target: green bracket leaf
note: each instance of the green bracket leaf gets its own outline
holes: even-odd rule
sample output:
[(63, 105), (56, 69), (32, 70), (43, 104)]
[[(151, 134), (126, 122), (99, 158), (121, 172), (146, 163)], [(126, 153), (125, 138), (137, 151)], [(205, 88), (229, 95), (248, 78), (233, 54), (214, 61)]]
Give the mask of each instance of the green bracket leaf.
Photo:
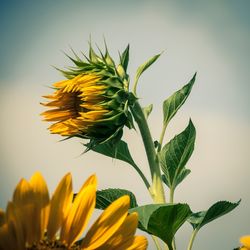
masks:
[(147, 69), (159, 58), (161, 54), (158, 54), (156, 55), (151, 58), (146, 62), (140, 66), (139, 67), (137, 70), (135, 80), (133, 91), (133, 92), (136, 96), (136, 90), (138, 81), (143, 72)]
[[(129, 151), (127, 143), (121, 140), (118, 140), (116, 144), (112, 143), (109, 142), (97, 145), (90, 149), (96, 152), (112, 158), (115, 158), (128, 163), (133, 166), (136, 166), (136, 164), (133, 159)], [(88, 147), (88, 143), (86, 146)]]
[(170, 250), (172, 250), (172, 243), (174, 236), (177, 231), (183, 224), (187, 220), (191, 213), (190, 207), (186, 204), (152, 204), (149, 205), (138, 207), (131, 209), (130, 208), (130, 212), (137, 212), (139, 216), (139, 221), (140, 225), (139, 228), (162, 239), (168, 246)]
[(190, 93), (192, 89), (196, 76), (196, 72), (193, 77), (188, 84), (187, 83), (184, 87), (177, 91), (167, 99), (163, 102), (163, 109), (164, 121), (164, 125), (165, 127), (174, 116), (182, 105), (183, 105)]
[(159, 158), (161, 165), (162, 170), (166, 178), (164, 182), (170, 187), (174, 188), (183, 181), (186, 176), (191, 172), (190, 170), (185, 168), (187, 162), (191, 156), (194, 149), (194, 145), (196, 136), (195, 128), (191, 120), (190, 120), (188, 125), (186, 129), (181, 133), (176, 136), (168, 143), (164, 146), (162, 150), (159, 154)]
[(108, 207), (112, 202), (125, 195), (129, 195), (130, 197), (130, 208), (134, 208), (138, 206), (137, 203), (135, 195), (130, 191), (123, 189), (116, 189), (110, 188), (108, 189), (107, 189), (99, 191), (96, 192), (96, 208), (98, 209), (102, 209), (102, 210)]
[(133, 159), (129, 151), (127, 143), (123, 141), (119, 138), (120, 139), (114, 142), (116, 143), (109, 141), (102, 144), (96, 144), (92, 147), (91, 142), (85, 145), (88, 148), (96, 152), (112, 158), (118, 159), (122, 161), (126, 162), (131, 165), (135, 169), (142, 179), (147, 188), (151, 187), (150, 186), (149, 182), (140, 169), (136, 164)]
[(240, 204), (240, 199), (238, 202), (234, 203), (232, 203), (228, 201), (220, 201), (214, 204), (206, 211), (202, 211), (195, 213), (192, 214), (188, 219), (193, 228), (194, 229), (198, 229), (198, 230), (205, 225), (222, 216), (230, 212), (234, 209)]

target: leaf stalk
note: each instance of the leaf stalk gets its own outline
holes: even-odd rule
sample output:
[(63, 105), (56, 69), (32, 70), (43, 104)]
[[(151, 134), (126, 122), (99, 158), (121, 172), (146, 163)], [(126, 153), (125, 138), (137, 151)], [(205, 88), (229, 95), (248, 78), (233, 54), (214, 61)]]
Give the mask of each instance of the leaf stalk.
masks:
[(197, 228), (193, 230), (190, 240), (188, 246), (187, 250), (192, 250), (192, 247), (197, 234), (199, 230), (199, 228)]

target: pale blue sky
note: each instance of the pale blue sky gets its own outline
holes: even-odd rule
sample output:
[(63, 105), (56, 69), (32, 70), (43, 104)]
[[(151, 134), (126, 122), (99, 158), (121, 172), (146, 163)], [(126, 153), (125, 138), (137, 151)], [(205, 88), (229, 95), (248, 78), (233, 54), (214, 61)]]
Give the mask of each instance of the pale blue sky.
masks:
[[(56, 183), (66, 172), (71, 171), (77, 188), (89, 173), (97, 172), (101, 189), (113, 186), (131, 189), (138, 195), (141, 203), (150, 202), (141, 182), (129, 167), (116, 161), (114, 165), (110, 160), (91, 153), (80, 157), (82, 150), (80, 143), (73, 140), (65, 142), (57, 143), (60, 138), (47, 132), (47, 126), (38, 115), (44, 110), (39, 104), (42, 100), (41, 96), (49, 92), (48, 85), (63, 78), (51, 65), (62, 67), (67, 66), (69, 62), (61, 51), (69, 52), (70, 45), (77, 51), (87, 51), (90, 33), (94, 42), (103, 47), (103, 34), (106, 39), (112, 55), (118, 59), (118, 51), (122, 51), (130, 42), (131, 50), (129, 69), (132, 83), (136, 68), (154, 54), (165, 51), (157, 63), (142, 76), (138, 90), (144, 104), (154, 103), (154, 112), (150, 120), (154, 138), (158, 138), (161, 127), (161, 102), (188, 81), (194, 72), (198, 72), (197, 80), (190, 97), (184, 107), (170, 125), (167, 139), (184, 129), (190, 116), (197, 129), (197, 142), (195, 152), (190, 162), (192, 173), (177, 193), (177, 199), (188, 202), (194, 210), (201, 210), (220, 199), (227, 199), (235, 201), (242, 197), (242, 203), (236, 211), (203, 229), (197, 239), (193, 250), (231, 249), (237, 245), (238, 236), (250, 232), (250, 221), (249, 214), (250, 204), (249, 189), (250, 161), (249, 157), (250, 139), (249, 85), (250, 75), (249, 67), (250, 49), (250, 4), (249, 0), (231, 1), (169, 1), (165, 0), (148, 1), (87, 1), (83, 0), (65, 1), (41, 1), (0, 1), (0, 31), (1, 35), (0, 58), (0, 103), (1, 107), (0, 144), (0, 185), (5, 191), (0, 193), (0, 207), (4, 207), (20, 177), (30, 177), (35, 170), (40, 170), (48, 181), (52, 190)], [(136, 134), (126, 131), (125, 134), (131, 144), (135, 157), (147, 171), (140, 140), (134, 142)], [(184, 249), (191, 229), (187, 226), (179, 235), (180, 249)], [(110, 177), (117, 176), (118, 180)]]

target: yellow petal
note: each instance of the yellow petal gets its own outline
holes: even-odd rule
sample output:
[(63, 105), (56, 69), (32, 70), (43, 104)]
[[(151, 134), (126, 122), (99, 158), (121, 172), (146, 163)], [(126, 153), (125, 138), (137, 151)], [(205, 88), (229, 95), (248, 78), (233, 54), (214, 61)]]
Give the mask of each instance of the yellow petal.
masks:
[(248, 236), (242, 236), (240, 239), (241, 244), (245, 245), (243, 246), (250, 249), (250, 235), (246, 235)]
[(13, 203), (14, 203), (18, 206), (26, 205), (27, 203), (31, 203), (33, 199), (33, 192), (31, 186), (27, 180), (23, 179), (22, 178), (16, 187), (13, 196)]
[(38, 172), (32, 176), (30, 180), (30, 184), (33, 190), (34, 194), (34, 198), (35, 200), (33, 201), (36, 208), (34, 212), (36, 212), (35, 218), (37, 218), (36, 223), (33, 223), (37, 225), (37, 226), (35, 230), (37, 230), (37, 236), (41, 239), (44, 233), (44, 232), (47, 227), (49, 212), (49, 195), (47, 185), (44, 179), (41, 174)]
[(130, 246), (132, 243), (133, 245), (134, 235), (137, 228), (138, 222), (138, 217), (137, 213), (133, 213), (128, 215), (123, 223), (120, 227), (107, 242), (106, 242), (97, 250), (108, 249), (115, 249), (119, 248), (124, 247), (124, 244), (126, 244), (126, 246)]
[(12, 234), (9, 233), (9, 229), (7, 224), (5, 224), (0, 227), (0, 249), (3, 250), (14, 250), (18, 249), (16, 244), (15, 239), (12, 235)]
[(95, 249), (99, 247), (105, 243), (119, 228), (124, 221), (127, 215), (130, 202), (130, 200), (129, 196), (123, 196), (115, 201), (107, 208), (104, 211), (92, 226), (83, 240), (82, 245), (82, 249)]
[[(141, 236), (136, 236), (135, 235), (134, 240), (131, 246), (125, 249), (128, 250), (143, 250), (147, 249), (148, 243), (147, 239), (145, 238), (147, 237)], [(120, 250), (124, 250), (124, 248), (120, 248)]]
[(39, 233), (37, 229), (36, 223), (28, 224), (27, 222), (27, 218), (28, 218), (32, 221), (36, 221), (37, 219), (37, 214), (39, 213), (36, 206), (34, 194), (33, 190), (29, 182), (24, 179), (21, 179), (21, 180), (16, 187), (16, 188), (13, 195), (13, 204), (18, 208), (20, 215), (20, 219), (23, 229), (25, 232), (25, 237), (29, 243), (39, 241), (40, 237)]
[(0, 210), (0, 228), (5, 222), (5, 214), (3, 210), (1, 208)]
[(80, 193), (81, 193), (83, 189), (90, 185), (94, 185), (96, 188), (97, 184), (97, 178), (95, 174), (94, 174), (90, 176), (85, 182), (81, 188), (79, 192)]
[(61, 226), (71, 206), (73, 197), (72, 188), (72, 180), (71, 175), (69, 172), (60, 182), (57, 187), (52, 197), (51, 202), (50, 211), (47, 230), (49, 240), (50, 239), (54, 238), (55, 235), (58, 230)]
[(95, 207), (96, 195), (96, 186), (94, 185), (89, 185), (85, 188), (83, 188), (81, 192), (77, 194), (77, 195), (65, 221), (61, 230), (61, 234), (60, 237), (61, 241), (66, 242), (67, 245), (70, 246), (73, 244), (82, 233), (86, 226), (92, 214)]
[(22, 216), (19, 209), (17, 208), (13, 202), (9, 202), (7, 206), (6, 213), (6, 217), (8, 228), (8, 237), (12, 238), (14, 241), (13, 245), (16, 245), (17, 249), (21, 249), (19, 250), (25, 249), (25, 239), (27, 236), (27, 232), (25, 229), (24, 225), (24, 221), (21, 220)]

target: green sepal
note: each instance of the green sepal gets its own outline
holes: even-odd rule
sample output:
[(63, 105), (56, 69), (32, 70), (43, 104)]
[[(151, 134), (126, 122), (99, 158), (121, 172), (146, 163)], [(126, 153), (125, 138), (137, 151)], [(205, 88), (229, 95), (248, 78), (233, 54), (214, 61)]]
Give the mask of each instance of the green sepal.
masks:
[(163, 111), (164, 120), (163, 122), (165, 127), (169, 122), (174, 116), (180, 108), (184, 103), (189, 95), (192, 89), (196, 77), (196, 73), (195, 73), (191, 80), (184, 87), (177, 91), (167, 99), (163, 102)]
[(129, 94), (128, 98), (128, 102), (129, 106), (133, 106), (134, 104), (138, 99), (134, 94), (135, 93), (130, 92), (127, 94)]
[(104, 38), (105, 49), (105, 53), (104, 60), (107, 65), (111, 67), (115, 68), (115, 64), (114, 61), (110, 55), (108, 51), (108, 48), (105, 40)]
[[(89, 64), (83, 61), (78, 57), (75, 59), (70, 56), (64, 52), (65, 55), (78, 67), (85, 67), (89, 65)], [(76, 56), (75, 52), (72, 50), (75, 56)]]
[(210, 207), (207, 211), (202, 211), (194, 213), (188, 218), (188, 222), (192, 225), (193, 229), (199, 230), (200, 228), (218, 218), (230, 212), (234, 209), (239, 205), (241, 200), (237, 201), (239, 202), (233, 203), (232, 203), (228, 201), (221, 201), (217, 202)]
[(125, 71), (125, 70), (121, 64), (120, 64), (116, 67), (116, 71), (118, 75), (122, 80), (125, 79), (126, 79), (127, 75)]
[(89, 59), (91, 62), (92, 63), (97, 64), (101, 62), (102, 62), (101, 58), (96, 54), (92, 47), (91, 43), (89, 43)]
[(123, 67), (126, 73), (127, 69), (127, 68), (129, 60), (129, 43), (126, 48), (123, 52), (121, 56), (120, 57), (120, 62)]
[(102, 84), (104, 84), (108, 86), (107, 90), (112, 89), (116, 91), (118, 90), (116, 89), (123, 89), (123, 83), (120, 81), (119, 80), (117, 77), (109, 77), (109, 78), (101, 80), (99, 83)]
[(186, 129), (182, 132), (174, 137), (170, 142), (165, 145), (159, 154), (159, 159), (161, 164), (161, 168), (166, 178), (165, 183), (170, 187), (175, 189), (177, 185), (181, 183), (184, 179), (190, 172), (190, 170), (186, 169), (185, 166), (187, 162), (191, 156), (194, 149), (194, 145), (196, 136), (195, 126), (194, 128), (192, 121), (190, 120), (188, 125)]
[(143, 112), (146, 119), (148, 118), (151, 113), (153, 108), (153, 104), (152, 104), (148, 105), (148, 106), (143, 108)]
[(133, 208), (138, 206), (135, 195), (130, 191), (124, 189), (110, 188), (109, 189), (101, 190), (96, 192), (96, 207), (97, 209), (101, 209), (103, 210), (107, 208), (112, 202), (125, 195), (129, 195), (130, 199), (130, 208)]
[(125, 125), (130, 129), (135, 129), (133, 117), (131, 113), (129, 112), (127, 112), (127, 120)]
[(190, 207), (186, 204), (151, 204), (147, 205), (138, 207), (128, 210), (131, 212), (137, 212), (139, 216), (139, 227), (140, 229), (158, 237), (164, 241), (168, 246), (170, 250), (172, 250), (172, 242), (175, 235), (177, 231), (183, 224), (187, 220), (191, 213)]

